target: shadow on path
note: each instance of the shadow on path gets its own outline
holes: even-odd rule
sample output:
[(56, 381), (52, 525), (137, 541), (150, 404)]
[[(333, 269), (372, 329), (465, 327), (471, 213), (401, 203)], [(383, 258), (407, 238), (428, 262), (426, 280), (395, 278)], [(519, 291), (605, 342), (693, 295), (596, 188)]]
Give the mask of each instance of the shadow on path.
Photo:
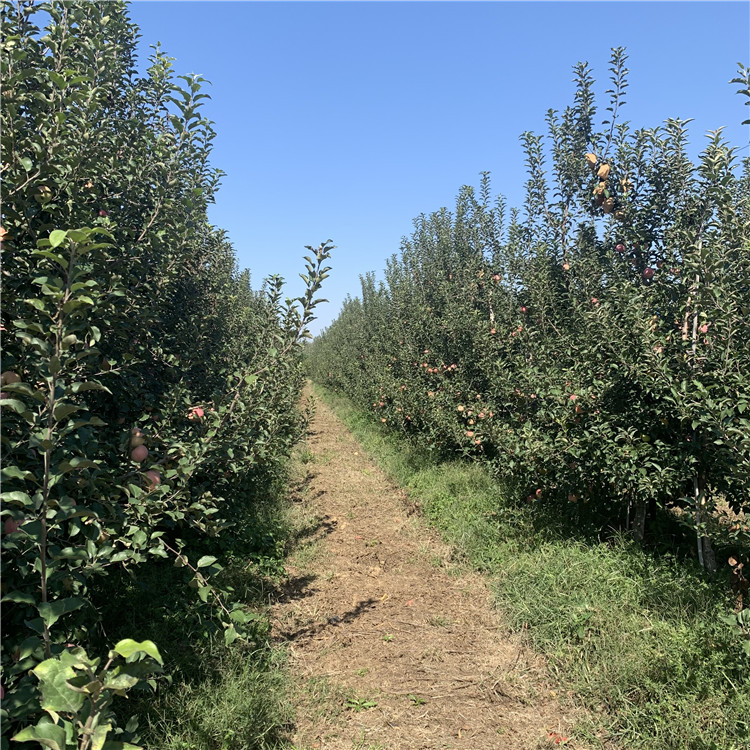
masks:
[(278, 635), (280, 641), (295, 641), (305, 637), (312, 638), (331, 628), (335, 628), (343, 624), (350, 624), (377, 603), (373, 597), (359, 602), (351, 609), (341, 615), (331, 616), (324, 622), (315, 623), (311, 625), (304, 626), (296, 630), (284, 631), (280, 631)]

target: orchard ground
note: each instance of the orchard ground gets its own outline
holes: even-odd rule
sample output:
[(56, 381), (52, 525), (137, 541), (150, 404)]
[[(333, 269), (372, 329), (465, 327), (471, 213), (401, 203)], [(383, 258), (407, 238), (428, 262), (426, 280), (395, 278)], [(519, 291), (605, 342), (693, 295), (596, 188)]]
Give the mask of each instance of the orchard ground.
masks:
[(750, 689), (743, 634), (725, 619), (728, 601), (727, 580), (708, 577), (695, 562), (645, 548), (625, 532), (587, 535), (538, 503), (518, 503), (486, 467), (460, 460), (439, 460), (425, 445), (394, 434), (344, 396), (315, 385), (315, 393), (323, 399), (309, 442), (300, 452), (306, 472), (297, 489), (297, 544), (286, 595), (274, 611), (276, 644), (289, 647), (290, 675), (296, 675), (296, 750), (318, 748), (460, 747), (485, 748), (566, 746), (674, 750), (744, 750), (750, 740)]
[(540, 748), (563, 743), (570, 747), (584, 747), (571, 737), (579, 713), (565, 689), (521, 636), (512, 635), (493, 605), (486, 579), (458, 561), (453, 551), (430, 530), (405, 491), (388, 479), (326, 404), (319, 401), (303, 457), (306, 474), (298, 486), (295, 506), (302, 540), (290, 562), (288, 586), (272, 613), (275, 640), (288, 646), (298, 705), (293, 749), (408, 748)]

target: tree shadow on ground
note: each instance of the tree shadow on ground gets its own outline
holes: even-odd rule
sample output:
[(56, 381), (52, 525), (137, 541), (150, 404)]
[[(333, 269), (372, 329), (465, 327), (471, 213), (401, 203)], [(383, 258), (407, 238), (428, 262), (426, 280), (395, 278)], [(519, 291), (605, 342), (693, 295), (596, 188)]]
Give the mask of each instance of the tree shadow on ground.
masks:
[[(317, 541), (324, 538), (335, 531), (338, 524), (336, 520), (327, 515), (319, 518), (315, 522), (295, 530), (290, 535), (290, 545), (292, 548), (307, 540)], [(326, 493), (321, 492), (318, 496)]]
[(343, 624), (349, 624), (365, 613), (369, 609), (373, 608), (377, 603), (375, 599), (369, 598), (359, 602), (351, 609), (339, 615), (334, 615), (328, 618), (323, 622), (318, 622), (287, 631), (279, 631), (278, 638), (281, 641), (295, 641), (305, 637), (310, 638), (316, 636), (325, 631)]

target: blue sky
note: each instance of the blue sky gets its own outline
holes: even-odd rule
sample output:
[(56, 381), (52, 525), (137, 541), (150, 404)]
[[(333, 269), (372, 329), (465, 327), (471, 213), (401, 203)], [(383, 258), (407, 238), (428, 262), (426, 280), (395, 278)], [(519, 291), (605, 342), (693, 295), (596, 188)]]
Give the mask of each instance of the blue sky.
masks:
[(303, 248), (331, 238), (336, 246), (324, 294), (331, 302), (320, 307), (313, 333), (332, 322), (346, 294), (359, 294), (359, 274), (382, 270), (417, 215), (452, 206), (462, 184), (478, 185), (481, 170), (492, 172), (493, 189), (515, 206), (523, 202), (523, 156), (518, 138), (523, 131), (543, 132), (548, 108), (562, 109), (573, 101), (572, 67), (583, 59), (593, 67), (603, 118), (611, 47), (627, 47), (630, 87), (623, 115), (635, 127), (654, 127), (669, 117), (694, 118), (689, 128), (694, 156), (703, 148), (705, 131), (723, 126), (732, 145), (747, 146), (749, 129), (739, 124), (750, 115), (731, 80), (739, 63), (750, 64), (750, 2), (341, 2), (137, 1), (130, 4), (130, 16), (141, 27), (141, 61), (157, 41), (175, 61), (176, 74), (199, 73), (212, 83), (204, 112), (216, 125), (213, 164), (227, 173), (208, 218), (229, 233), (241, 267), (250, 269), (256, 289), (267, 275), (279, 272), (287, 281), (287, 296), (300, 295)]

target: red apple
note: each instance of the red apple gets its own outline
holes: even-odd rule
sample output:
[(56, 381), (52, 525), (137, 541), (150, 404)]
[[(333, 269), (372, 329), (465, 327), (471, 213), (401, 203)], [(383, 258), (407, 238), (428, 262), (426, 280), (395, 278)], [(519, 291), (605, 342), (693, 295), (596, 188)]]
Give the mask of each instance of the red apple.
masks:
[(134, 461), (139, 463), (144, 461), (148, 455), (148, 450), (145, 445), (139, 445), (132, 450), (130, 454), (130, 458)]
[(643, 278), (647, 280), (649, 280), (653, 278), (655, 274), (655, 270), (651, 267), (647, 267), (643, 272)]
[(624, 251), (625, 253), (625, 247), (622, 243), (618, 243), (615, 248), (617, 252), (623, 253)]
[(0, 382), (3, 386), (20, 382), (21, 378), (16, 372), (12, 371), (4, 371), (0, 376)]
[(154, 490), (161, 482), (161, 476), (159, 472), (155, 470), (148, 470), (144, 476), (148, 478), (149, 483), (146, 490), (150, 491)]
[(21, 523), (11, 518), (7, 518), (4, 523), (4, 532), (6, 535), (15, 533), (19, 530)]
[(144, 444), (145, 442), (145, 435), (140, 428), (135, 427), (131, 429), (130, 445), (131, 449), (133, 449)]

